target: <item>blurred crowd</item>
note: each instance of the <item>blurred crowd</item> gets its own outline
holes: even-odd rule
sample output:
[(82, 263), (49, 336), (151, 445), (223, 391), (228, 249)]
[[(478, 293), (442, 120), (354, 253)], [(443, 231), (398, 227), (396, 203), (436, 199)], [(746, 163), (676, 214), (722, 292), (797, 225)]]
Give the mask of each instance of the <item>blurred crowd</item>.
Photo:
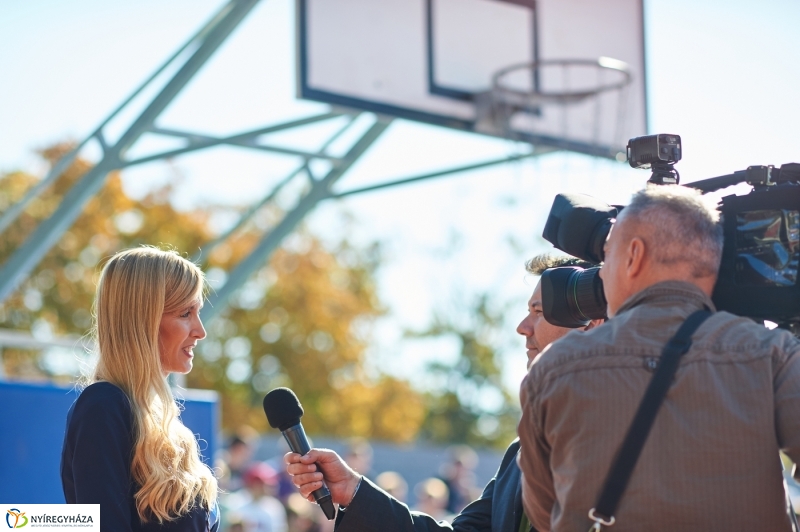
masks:
[[(243, 427), (228, 439), (215, 464), (222, 492), (220, 498), (222, 521), (221, 532), (332, 532), (334, 521), (327, 521), (317, 505), (306, 500), (297, 491), (285, 470), (282, 454), (263, 461), (253, 459), (260, 436), (253, 428)], [(349, 440), (343, 458), (356, 471), (373, 479), (385, 491), (414, 510), (418, 510), (441, 520), (450, 520), (470, 502), (480, 496), (480, 489), (476, 482), (474, 470), (478, 462), (478, 455), (469, 446), (461, 445), (449, 447), (437, 471), (431, 471), (431, 476), (418, 483), (410, 490), (407, 481), (399, 471), (373, 471), (373, 451), (368, 441), (361, 439)]]

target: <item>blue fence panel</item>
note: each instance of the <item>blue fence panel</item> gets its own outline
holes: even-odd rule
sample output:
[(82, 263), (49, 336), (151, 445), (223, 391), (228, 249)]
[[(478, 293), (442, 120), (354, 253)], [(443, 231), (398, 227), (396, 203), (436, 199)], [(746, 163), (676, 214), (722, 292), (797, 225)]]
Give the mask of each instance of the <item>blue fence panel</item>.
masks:
[[(0, 501), (7, 503), (43, 504), (64, 502), (60, 479), (59, 466), (68, 410), (78, 395), (74, 388), (47, 384), (0, 382), (0, 462)], [(219, 425), (217, 392), (200, 390), (185, 390), (179, 395), (183, 397), (184, 410), (181, 416), (184, 423), (198, 437), (204, 458), (209, 464), (217, 447), (217, 436)]]

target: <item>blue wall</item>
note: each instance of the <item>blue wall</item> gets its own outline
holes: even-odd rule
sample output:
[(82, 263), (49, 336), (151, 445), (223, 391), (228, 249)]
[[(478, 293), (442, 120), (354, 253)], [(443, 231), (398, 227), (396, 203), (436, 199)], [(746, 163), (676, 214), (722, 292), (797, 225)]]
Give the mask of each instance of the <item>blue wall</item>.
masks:
[[(43, 504), (64, 502), (59, 471), (60, 459), (67, 413), (78, 394), (73, 388), (42, 384), (0, 382), (0, 501), (7, 503)], [(184, 410), (181, 416), (183, 421), (200, 439), (200, 448), (206, 462), (213, 458), (217, 445), (217, 435), (219, 427), (218, 400), (216, 392), (200, 390), (184, 390), (178, 395), (183, 397)]]

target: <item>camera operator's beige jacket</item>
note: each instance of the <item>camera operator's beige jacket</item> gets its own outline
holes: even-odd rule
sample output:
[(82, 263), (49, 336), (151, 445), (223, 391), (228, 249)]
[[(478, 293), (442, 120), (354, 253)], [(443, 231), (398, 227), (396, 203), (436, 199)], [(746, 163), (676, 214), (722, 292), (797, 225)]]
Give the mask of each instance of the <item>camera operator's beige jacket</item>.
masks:
[[(790, 530), (779, 450), (783, 449), (795, 462), (800, 461), (800, 341), (784, 330), (771, 331), (748, 319), (719, 311), (705, 321), (694, 335), (692, 347), (684, 357), (620, 503), (611, 532), (667, 530), (671, 531)], [(610, 466), (650, 380), (664, 346), (688, 315), (704, 306), (714, 309), (711, 300), (691, 284), (667, 281), (650, 287), (631, 297), (608, 323), (584, 333), (572, 332), (539, 355), (521, 387), (523, 416), (519, 426), (521, 449), (519, 461), (523, 476), (523, 501), (528, 515), (538, 531), (587, 531), (592, 524), (586, 513), (594, 506)]]

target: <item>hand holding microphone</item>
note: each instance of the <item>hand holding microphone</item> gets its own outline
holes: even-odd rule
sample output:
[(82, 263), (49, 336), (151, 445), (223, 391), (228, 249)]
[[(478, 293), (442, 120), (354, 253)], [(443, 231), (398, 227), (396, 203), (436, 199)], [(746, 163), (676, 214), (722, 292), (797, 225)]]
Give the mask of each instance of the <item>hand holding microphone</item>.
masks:
[[(304, 412), (294, 392), (287, 388), (276, 388), (268, 393), (265, 397), (263, 403), (264, 410), (270, 426), (280, 430), (292, 451), (300, 455), (306, 455), (311, 450), (300, 420)], [(314, 478), (313, 482), (319, 481), (322, 485), (311, 493), (315, 501), (319, 504), (328, 520), (332, 520), (335, 515), (335, 511), (331, 493), (322, 481)], [(316, 466), (312, 464), (311, 456), (306, 461), (305, 468), (307, 473), (311, 473), (309, 466), (317, 470)]]
[(287, 466), (287, 471), (292, 477), (292, 481), (302, 496), (313, 502), (312, 492), (326, 484), (329, 489), (334, 503), (343, 506), (349, 506), (353, 499), (357, 488), (361, 479), (360, 475), (350, 468), (336, 452), (326, 449), (313, 449), (304, 455), (291, 452), (283, 456)]

